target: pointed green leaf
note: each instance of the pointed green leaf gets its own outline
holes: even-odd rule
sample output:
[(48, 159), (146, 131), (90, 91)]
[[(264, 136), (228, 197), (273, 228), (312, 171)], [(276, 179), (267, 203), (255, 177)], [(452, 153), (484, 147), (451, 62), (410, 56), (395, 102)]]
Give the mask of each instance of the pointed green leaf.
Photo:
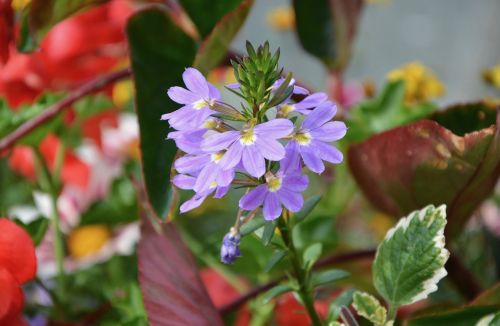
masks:
[(387, 316), (387, 311), (376, 298), (371, 295), (367, 293), (356, 291), (353, 296), (353, 306), (356, 310), (358, 314), (369, 320), (377, 326), (385, 324)]
[(322, 251), (322, 244), (320, 243), (316, 243), (311, 245), (304, 251), (303, 256), (303, 262), (306, 269), (310, 269), (314, 263), (318, 260), (321, 255)]
[(341, 270), (332, 269), (325, 271), (317, 272), (312, 275), (312, 281), (313, 287), (314, 287), (330, 283), (346, 278), (350, 275), (348, 272)]
[(301, 210), (296, 213), (293, 214), (293, 219), (294, 219), (296, 223), (298, 223), (305, 219), (312, 211), (320, 201), (321, 197), (320, 195), (316, 195), (309, 198), (305, 201), (303, 206)]
[(373, 278), (376, 289), (387, 301), (396, 306), (412, 303), (426, 298), (429, 293), (436, 291), (438, 281), (447, 275), (444, 265), (450, 254), (445, 248), (444, 228), (446, 224), (446, 205), (435, 208), (432, 204), (420, 210), (413, 212), (406, 217), (401, 219), (397, 225), (388, 231), (383, 241), (378, 247), (373, 266)]
[(287, 252), (283, 250), (279, 250), (275, 252), (266, 265), (264, 269), (264, 272), (267, 273), (286, 256)]
[(330, 320), (336, 320), (340, 317), (341, 309), (342, 306), (348, 306), (352, 303), (353, 297), (353, 295), (355, 291), (354, 289), (348, 289), (335, 298), (333, 302), (330, 304), (328, 318)]
[(240, 234), (241, 236), (245, 236), (250, 234), (258, 229), (259, 229), (265, 225), (267, 221), (264, 219), (262, 215), (257, 215), (252, 219), (248, 222), (242, 225), (240, 229)]
[(276, 227), (276, 222), (274, 221), (270, 222), (267, 222), (265, 225), (262, 236), (261, 240), (265, 246), (269, 245), (275, 233)]
[(282, 284), (275, 287), (263, 294), (262, 299), (264, 304), (270, 303), (269, 302), (269, 301), (278, 296), (283, 294), (295, 290), (290, 285), (286, 284)]
[(170, 193), (170, 168), (177, 150), (174, 142), (165, 139), (169, 128), (168, 123), (160, 120), (161, 115), (177, 109), (179, 105), (168, 99), (166, 92), (170, 86), (182, 85), (181, 77), (185, 67), (191, 66), (196, 50), (195, 42), (175, 25), (167, 13), (157, 8), (140, 11), (129, 19), (127, 29), (136, 94), (136, 106), (140, 130), (140, 140), (142, 164), (147, 194), (153, 208), (160, 217), (165, 218), (168, 213), (168, 209)]
[(228, 13), (223, 17), (221, 19), (203, 42), (196, 55), (194, 66), (199, 69), (203, 73), (207, 73), (216, 66), (224, 58), (231, 43), (245, 21), (254, 2), (254, 0), (245, 0), (238, 7)]

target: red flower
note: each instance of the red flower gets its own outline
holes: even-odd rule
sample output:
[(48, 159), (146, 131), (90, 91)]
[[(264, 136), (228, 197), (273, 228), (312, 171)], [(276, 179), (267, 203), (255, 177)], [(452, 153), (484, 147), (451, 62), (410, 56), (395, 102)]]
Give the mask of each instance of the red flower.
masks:
[(0, 325), (7, 325), (11, 326), (20, 325), (26, 325), (21, 316), (21, 312), (24, 301), (22, 290), (20, 286), (34, 277), (36, 272), (36, 263), (35, 248), (31, 238), (26, 231), (13, 222), (6, 218), (0, 218)]
[[(310, 319), (303, 305), (298, 302), (290, 292), (280, 297), (277, 301), (275, 309), (275, 317), (276, 321), (279, 326), (306, 326), (311, 325)], [(326, 318), (328, 311), (328, 304), (323, 301), (317, 300), (315, 303), (315, 308), (318, 313), (321, 317)]]
[[(63, 183), (75, 186), (85, 190), (89, 184), (90, 176), (90, 170), (89, 166), (78, 158), (75, 154), (70, 151), (65, 151), (61, 173), (61, 179)], [(31, 148), (24, 146), (16, 146), (13, 150), (9, 162), (11, 169), (21, 174), (27, 178), (34, 180), (36, 176), (34, 165), (34, 155)], [(53, 170), (55, 166), (57, 153), (60, 145), (60, 141), (54, 134), (49, 134), (44, 139), (39, 146), (41, 153), (50, 169)]]

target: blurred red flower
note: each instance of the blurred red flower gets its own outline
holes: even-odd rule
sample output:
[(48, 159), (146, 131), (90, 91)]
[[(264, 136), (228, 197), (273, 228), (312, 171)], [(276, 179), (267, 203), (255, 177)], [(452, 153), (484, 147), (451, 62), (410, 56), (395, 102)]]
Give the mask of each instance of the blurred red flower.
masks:
[[(282, 296), (277, 300), (275, 310), (275, 317), (276, 321), (279, 326), (308, 326), (312, 324), (307, 312), (301, 303), (299, 303), (291, 293), (289, 293)], [(318, 300), (314, 304), (316, 310), (321, 318), (326, 318), (328, 311), (328, 303), (324, 301)]]
[[(90, 169), (88, 165), (77, 157), (73, 152), (66, 150), (64, 155), (61, 172), (61, 179), (62, 183), (72, 185), (83, 189), (87, 188), (90, 178)], [(10, 157), (9, 162), (11, 169), (30, 179), (34, 181), (36, 177), (33, 152), (30, 147), (21, 145), (14, 148)], [(55, 167), (57, 153), (61, 144), (60, 140), (54, 134), (48, 134), (40, 144), (39, 149), (46, 162), (47, 165), (52, 171)]]
[[(65, 90), (74, 88), (102, 73), (108, 72), (116, 67), (126, 56), (124, 26), (127, 19), (133, 11), (131, 4), (124, 0), (114, 0), (74, 16), (59, 23), (46, 35), (37, 51), (31, 54), (18, 53), (15, 49), (14, 44), (9, 45), (10, 59), (1, 67), (0, 80), (0, 94), (4, 95), (12, 108), (17, 108), (20, 104), (33, 101), (44, 90)], [(9, 22), (6, 15), (0, 20), (0, 24)], [(0, 53), (1, 57), (6, 59), (7, 55)], [(7, 39), (7, 35), (0, 37)]]
[(7, 325), (12, 326), (28, 324), (22, 319), (21, 312), (24, 302), (22, 290), (20, 286), (34, 277), (36, 273), (36, 265), (35, 248), (31, 238), (25, 230), (13, 222), (6, 218), (0, 218), (0, 325)]

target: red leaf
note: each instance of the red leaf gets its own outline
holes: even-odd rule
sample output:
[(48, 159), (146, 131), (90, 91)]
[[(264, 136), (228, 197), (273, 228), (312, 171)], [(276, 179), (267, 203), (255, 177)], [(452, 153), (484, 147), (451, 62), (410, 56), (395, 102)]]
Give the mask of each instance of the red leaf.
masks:
[(151, 325), (186, 325), (209, 326), (223, 325), (221, 318), (210, 299), (198, 273), (197, 266), (189, 250), (184, 243), (174, 223), (161, 224), (156, 231), (147, 216), (142, 215), (141, 238), (138, 249), (139, 271), (139, 279), (146, 311)]

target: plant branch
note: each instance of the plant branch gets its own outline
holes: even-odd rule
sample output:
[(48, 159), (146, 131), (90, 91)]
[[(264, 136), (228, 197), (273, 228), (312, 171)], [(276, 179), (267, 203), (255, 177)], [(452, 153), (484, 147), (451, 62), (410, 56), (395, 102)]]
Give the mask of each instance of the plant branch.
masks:
[[(287, 276), (282, 276), (267, 283), (256, 287), (229, 303), (221, 307), (220, 312), (223, 315), (231, 312), (237, 309), (246, 302), (256, 297), (260, 294), (272, 288), (285, 279)], [(367, 249), (369, 250), (363, 250), (331, 255), (319, 260), (314, 266), (313, 269), (318, 269), (332, 265), (361, 259), (374, 258), (375, 250)]]
[(0, 139), (0, 152), (9, 148), (14, 145), (17, 141), (48, 121), (54, 118), (75, 102), (85, 96), (95, 92), (103, 88), (108, 85), (125, 78), (129, 77), (132, 71), (128, 68), (126, 69), (111, 73), (88, 82), (77, 89), (69, 93), (67, 97), (49, 107), (37, 116), (30, 120), (28, 120), (11, 133)]

